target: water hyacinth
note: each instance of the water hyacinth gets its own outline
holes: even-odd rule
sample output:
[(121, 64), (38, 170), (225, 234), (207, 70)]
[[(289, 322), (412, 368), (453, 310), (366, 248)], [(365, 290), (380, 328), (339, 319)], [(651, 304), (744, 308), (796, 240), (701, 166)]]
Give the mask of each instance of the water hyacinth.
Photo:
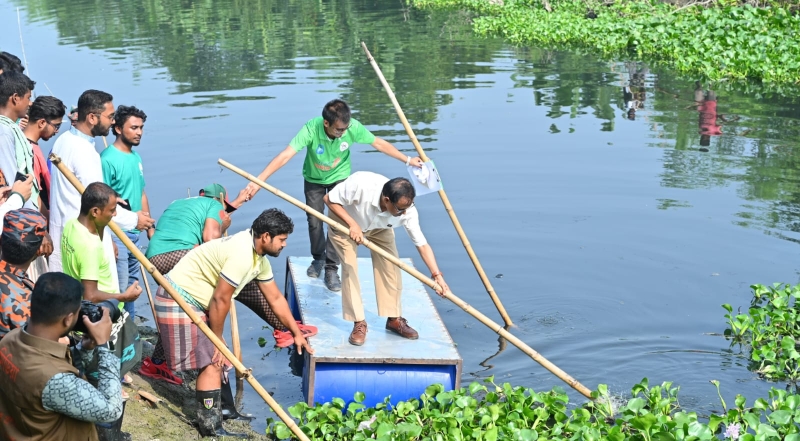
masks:
[(728, 425), (725, 431), (724, 436), (733, 440), (737, 440), (739, 438), (740, 430), (740, 425), (736, 423), (733, 424), (729, 425)]
[[(498, 386), (490, 376), (484, 383), (473, 382), (466, 388), (448, 391), (440, 384), (430, 385), (420, 397), (393, 404), (388, 399), (372, 408), (363, 406), (364, 393), (357, 393), (349, 403), (338, 397), (331, 402), (310, 406), (303, 402), (290, 407), (288, 412), (296, 419), (301, 430), (312, 440), (341, 441), (365, 441), (371, 439), (384, 441), (451, 440), (459, 441), (476, 440), (490, 441), (509, 440), (534, 441), (538, 439), (587, 439), (616, 441), (635, 440), (689, 440), (712, 441), (722, 437), (733, 440), (780, 439), (793, 440), (800, 439), (800, 427), (794, 423), (794, 418), (800, 418), (800, 396), (776, 389), (770, 390), (769, 401), (760, 397), (749, 408), (741, 394), (735, 398), (735, 408), (728, 409), (723, 404), (720, 414), (711, 414), (706, 421), (693, 412), (681, 408), (678, 403), (678, 389), (669, 382), (651, 386), (646, 378), (632, 388), (630, 400), (622, 403), (612, 398), (606, 385), (599, 385), (590, 402), (570, 403), (569, 397), (561, 387), (541, 392), (504, 383)], [(268, 419), (267, 434), (274, 439), (289, 439), (293, 434), (283, 423)]]

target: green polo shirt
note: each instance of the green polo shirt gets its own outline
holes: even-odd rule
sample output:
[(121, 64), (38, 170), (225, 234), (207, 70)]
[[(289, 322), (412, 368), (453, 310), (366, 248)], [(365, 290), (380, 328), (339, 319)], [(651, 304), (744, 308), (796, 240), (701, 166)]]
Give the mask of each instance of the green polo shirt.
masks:
[(303, 176), (306, 181), (317, 184), (327, 185), (348, 178), (351, 172), (350, 149), (354, 143), (371, 144), (375, 141), (375, 136), (358, 121), (351, 118), (349, 127), (345, 132), (342, 137), (334, 139), (329, 138), (324, 129), (324, 120), (322, 116), (309, 120), (289, 144), (296, 152), (308, 148), (303, 167)]

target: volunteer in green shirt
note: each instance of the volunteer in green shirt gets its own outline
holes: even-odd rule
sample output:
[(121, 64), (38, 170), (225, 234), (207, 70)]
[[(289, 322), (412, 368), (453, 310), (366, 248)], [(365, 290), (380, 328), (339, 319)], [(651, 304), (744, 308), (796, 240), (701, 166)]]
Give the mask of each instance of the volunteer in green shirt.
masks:
[[(322, 115), (307, 122), (286, 148), (276, 156), (257, 177), (262, 180), (266, 180), (289, 161), (299, 151), (306, 149), (306, 155), (303, 167), (304, 191), (307, 205), (320, 212), (325, 208), (322, 198), (338, 184), (347, 178), (351, 172), (350, 151), (353, 144), (369, 144), (377, 150), (408, 165), (422, 167), (422, 160), (417, 157), (412, 158), (400, 152), (390, 143), (375, 136), (358, 121), (352, 118), (349, 106), (342, 100), (336, 99), (327, 103), (323, 108)], [(325, 271), (324, 276), (326, 286), (333, 291), (341, 291), (341, 282), (337, 273), (340, 260), (329, 240), (326, 240), (322, 221), (308, 214), (309, 233), (313, 262), (306, 272), (310, 278), (319, 277), (324, 266)], [(261, 187), (251, 182), (245, 189), (248, 199), (254, 196)]]
[(78, 218), (69, 220), (65, 226), (61, 238), (61, 244), (63, 272), (81, 282), (84, 287), (84, 299), (95, 302), (111, 299), (115, 299), (121, 302), (134, 302), (143, 291), (137, 281), (120, 294), (118, 287), (114, 285), (111, 274), (112, 268), (103, 251), (101, 234), (116, 213), (117, 195), (107, 184), (96, 182), (88, 185), (81, 198), (81, 206)]

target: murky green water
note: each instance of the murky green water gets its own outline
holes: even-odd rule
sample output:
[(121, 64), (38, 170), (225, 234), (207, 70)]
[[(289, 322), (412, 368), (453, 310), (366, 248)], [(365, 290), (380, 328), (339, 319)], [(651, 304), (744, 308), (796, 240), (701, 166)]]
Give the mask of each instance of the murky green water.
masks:
[[(800, 148), (800, 105), (788, 99), (716, 89), (716, 117), (703, 87), (695, 102), (695, 81), (639, 64), (600, 61), (589, 56), (506, 46), (502, 41), (472, 38), (464, 15), (409, 11), (400, 1), (174, 1), (0, 0), (0, 49), (20, 54), (15, 7), (20, 6), (26, 55), (39, 94), (51, 92), (73, 105), (82, 91), (92, 87), (113, 93), (116, 104), (136, 104), (149, 114), (140, 151), (144, 161), (148, 193), (154, 213), (214, 180), (236, 190), (246, 182), (215, 164), (219, 157), (257, 173), (328, 100), (339, 96), (350, 102), (359, 121), (406, 152), (414, 150), (358, 43), (365, 41), (382, 67), (419, 138), (443, 173), (447, 192), (478, 255), (517, 326), (511, 331), (591, 389), (601, 382), (622, 393), (646, 375), (652, 382), (673, 381), (682, 387), (681, 405), (704, 413), (719, 407), (712, 379), (721, 380), (724, 395), (765, 396), (769, 385), (746, 370), (746, 362), (718, 336), (725, 328), (721, 304), (747, 305), (750, 283), (798, 282), (797, 243), (800, 239), (800, 176), (796, 165)], [(464, 383), (493, 374), (502, 381), (542, 389), (561, 384), (557, 379), (455, 306), (437, 299), (437, 305), (464, 358)], [(423, 225), (454, 293), (499, 321), (439, 201), (433, 196), (418, 199)], [(255, 340), (268, 334), (248, 310), (240, 318), (246, 364), (253, 367), (259, 379), (285, 406), (301, 399), (300, 380), (290, 373), (288, 353), (259, 349)], [(263, 192), (234, 216), (233, 230), (245, 229), (260, 210), (274, 205), (290, 213), (298, 227), (283, 255), (308, 254), (304, 213)], [(399, 163), (359, 145), (353, 156), (354, 168), (395, 176), (405, 174)], [(269, 182), (288, 193), (302, 198), (301, 160), (295, 159)], [(249, 392), (247, 410), (266, 418), (266, 406)], [(399, 251), (421, 263), (410, 241), (400, 235)], [(277, 275), (285, 271), (284, 258), (273, 261)], [(699, 132), (711, 133), (707, 147)], [(633, 85), (628, 97), (622, 88)]]

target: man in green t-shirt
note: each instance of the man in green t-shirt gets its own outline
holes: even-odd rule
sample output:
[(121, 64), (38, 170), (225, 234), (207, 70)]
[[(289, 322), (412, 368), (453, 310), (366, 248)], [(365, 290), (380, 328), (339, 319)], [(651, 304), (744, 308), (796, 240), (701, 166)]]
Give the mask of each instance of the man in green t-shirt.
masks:
[[(149, 203), (144, 189), (145, 185), (142, 161), (140, 155), (132, 149), (140, 144), (144, 126), (147, 116), (143, 111), (133, 106), (120, 105), (116, 110), (114, 117), (113, 131), (116, 136), (115, 142), (103, 151), (100, 156), (102, 165), (103, 181), (119, 194), (124, 201), (123, 206), (133, 212), (140, 212), (149, 216)], [(119, 292), (123, 292), (135, 282), (138, 282), (141, 273), (139, 263), (135, 257), (129, 252), (120, 239), (113, 235), (112, 239), (118, 248), (118, 255), (115, 269), (118, 275)], [(140, 230), (135, 229), (124, 232), (132, 242), (138, 246)], [(133, 301), (125, 304), (125, 309), (133, 316), (135, 312)], [(148, 238), (152, 237), (154, 230), (151, 226), (147, 231)]]
[[(284, 150), (274, 157), (257, 178), (265, 181), (301, 150), (307, 149), (303, 167), (304, 191), (307, 205), (322, 213), (324, 209), (323, 197), (339, 183), (348, 178), (351, 172), (350, 151), (353, 144), (369, 144), (377, 150), (408, 165), (422, 167), (422, 160), (417, 157), (412, 158), (400, 152), (390, 143), (374, 135), (358, 121), (352, 118), (349, 106), (343, 100), (335, 99), (324, 105), (322, 116), (309, 120)], [(326, 286), (333, 291), (341, 291), (341, 282), (337, 272), (340, 260), (329, 240), (326, 239), (322, 221), (311, 215), (307, 215), (313, 261), (307, 272), (308, 276), (314, 278), (319, 277), (324, 266), (324, 278)], [(252, 198), (261, 187), (251, 182), (245, 189), (247, 198)]]
[(116, 213), (117, 193), (106, 184), (96, 182), (87, 186), (81, 198), (81, 206), (78, 218), (69, 220), (65, 226), (61, 238), (62, 264), (64, 273), (82, 282), (85, 290), (83, 299), (95, 302), (112, 299), (122, 302), (134, 302), (143, 291), (137, 281), (129, 287), (121, 295), (118, 286), (114, 286), (111, 274), (111, 265), (104, 253), (101, 234)]

